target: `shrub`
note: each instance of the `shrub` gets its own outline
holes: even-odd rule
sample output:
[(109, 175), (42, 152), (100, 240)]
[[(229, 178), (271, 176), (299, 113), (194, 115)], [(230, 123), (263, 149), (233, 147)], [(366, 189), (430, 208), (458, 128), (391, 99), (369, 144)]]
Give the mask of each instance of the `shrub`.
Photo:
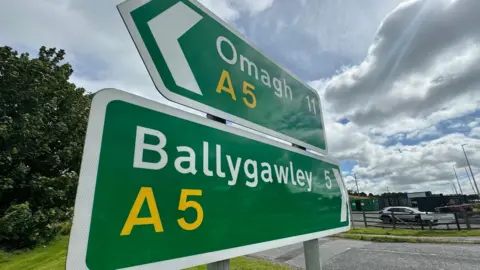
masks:
[(9, 207), (2, 218), (0, 218), (0, 245), (9, 250), (14, 249), (26, 248), (45, 243), (55, 238), (61, 228), (56, 225), (56, 215), (54, 209), (42, 210), (32, 213), (28, 202), (20, 204), (16, 204)]

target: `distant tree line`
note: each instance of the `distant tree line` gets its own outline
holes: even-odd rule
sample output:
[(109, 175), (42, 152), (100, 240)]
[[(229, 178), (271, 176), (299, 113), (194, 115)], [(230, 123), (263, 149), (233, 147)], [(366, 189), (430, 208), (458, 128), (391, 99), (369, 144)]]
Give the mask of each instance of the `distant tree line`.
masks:
[[(352, 189), (348, 189), (348, 194), (352, 196), (365, 197), (370, 197), (387, 198), (408, 199), (408, 193), (404, 192), (387, 192), (380, 194), (367, 193), (369, 194), (368, 195), (364, 192), (357, 192)], [(460, 196), (462, 195), (454, 194), (433, 193), (426, 195), (429, 196)], [(478, 195), (474, 194), (469, 194), (471, 195), (465, 195), (467, 198), (467, 200), (474, 200), (478, 199)]]
[(357, 196), (362, 197), (373, 197), (378, 196), (371, 193), (368, 193), (368, 194), (364, 192), (357, 192), (352, 189), (349, 189), (347, 190), (349, 195)]

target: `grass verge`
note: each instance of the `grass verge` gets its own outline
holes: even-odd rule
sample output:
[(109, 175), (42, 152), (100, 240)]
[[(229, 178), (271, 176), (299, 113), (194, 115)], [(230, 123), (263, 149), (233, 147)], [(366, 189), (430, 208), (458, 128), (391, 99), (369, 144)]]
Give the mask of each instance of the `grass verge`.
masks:
[(429, 240), (433, 240), (431, 241), (426, 241), (425, 242), (423, 238), (418, 238), (398, 237), (378, 236), (364, 235), (360, 235), (340, 234), (335, 236), (335, 237), (347, 239), (358, 240), (377, 242), (391, 242), (412, 243), (443, 243), (437, 239), (426, 239)]
[(383, 235), (406, 236), (425, 236), (448, 237), (455, 237), (476, 236), (480, 236), (480, 230), (464, 230), (460, 231), (448, 230), (420, 230), (398, 229), (392, 229), (370, 228), (354, 228), (343, 234), (360, 234)]
[[(271, 270), (291, 270), (292, 268), (280, 265), (274, 264), (270, 262), (263, 260), (246, 257), (238, 257), (231, 260), (231, 265), (230, 269), (235, 270)], [(203, 266), (192, 267), (194, 268), (190, 268), (187, 270), (206, 270), (206, 265), (201, 265)]]
[[(64, 270), (68, 243), (68, 236), (63, 236), (45, 247), (41, 246), (29, 251), (23, 252), (17, 252), (9, 253), (0, 251), (0, 269), (5, 270), (55, 270)], [(274, 264), (267, 261), (246, 257), (239, 257), (231, 260), (231, 270), (286, 270), (291, 268), (281, 265)], [(206, 270), (206, 266), (196, 266), (198, 267), (189, 268), (189, 270)]]
[(392, 237), (391, 236), (373, 235), (338, 234), (333, 237), (348, 239), (368, 241), (377, 242), (385, 242), (408, 243), (435, 243), (458, 244), (480, 244), (480, 240), (464, 240), (456, 238), (448, 239), (448, 237), (444, 238), (420, 237), (410, 237), (406, 236), (404, 237), (400, 236)]
[(17, 252), (9, 253), (0, 251), (0, 269), (5, 270), (30, 269), (44, 270), (65, 269), (65, 261), (67, 250), (68, 240), (68, 236), (63, 236), (45, 247), (41, 246), (29, 251), (23, 252)]

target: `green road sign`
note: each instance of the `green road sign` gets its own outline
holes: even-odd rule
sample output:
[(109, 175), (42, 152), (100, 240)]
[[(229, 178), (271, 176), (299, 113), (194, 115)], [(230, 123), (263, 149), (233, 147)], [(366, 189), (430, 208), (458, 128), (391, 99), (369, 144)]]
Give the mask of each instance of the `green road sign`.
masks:
[(138, 266), (160, 269), (178, 269), (230, 258), (346, 231), (350, 228), (348, 196), (337, 164), (325, 158), (204, 118), (117, 90), (109, 89), (98, 92), (93, 100), (87, 131), (67, 260), (67, 269), (114, 269)]
[(238, 33), (196, 1), (192, 0), (129, 0), (119, 5), (118, 8), (157, 89), (167, 98), (173, 101), (228, 120), (304, 147), (323, 153), (327, 153), (327, 146), (320, 100), (318, 93), (286, 70), (271, 60), (249, 43)]

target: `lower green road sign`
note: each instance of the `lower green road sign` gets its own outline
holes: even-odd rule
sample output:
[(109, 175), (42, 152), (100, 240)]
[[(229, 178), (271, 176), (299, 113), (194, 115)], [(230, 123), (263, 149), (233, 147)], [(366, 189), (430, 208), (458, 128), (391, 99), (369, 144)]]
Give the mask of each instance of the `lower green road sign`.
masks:
[(348, 196), (337, 164), (324, 158), (197, 116), (117, 90), (107, 89), (96, 94), (93, 100), (86, 137), (73, 223), (67, 258), (67, 269), (115, 269), (136, 267), (162, 269), (178, 269), (230, 258), (346, 231), (350, 228)]

